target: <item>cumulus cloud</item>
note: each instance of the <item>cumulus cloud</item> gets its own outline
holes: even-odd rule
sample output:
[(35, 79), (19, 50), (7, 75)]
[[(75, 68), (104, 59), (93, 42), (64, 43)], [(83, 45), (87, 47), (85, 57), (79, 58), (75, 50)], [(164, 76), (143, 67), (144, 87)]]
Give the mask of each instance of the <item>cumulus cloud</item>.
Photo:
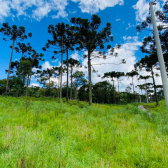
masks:
[[(92, 60), (92, 64), (95, 70), (99, 72), (95, 73), (92, 73), (92, 81), (95, 85), (95, 83), (107, 80), (108, 81), (112, 84), (112, 82), (110, 78), (101, 79), (103, 78), (96, 76), (98, 75), (102, 76), (105, 74), (104, 73), (113, 71), (120, 72), (124, 72), (126, 75), (126, 73), (131, 71), (134, 69), (134, 65), (137, 61), (135, 56), (136, 52), (142, 44), (142, 42), (138, 41), (138, 37), (136, 36), (130, 37), (132, 36), (124, 36), (123, 38), (125, 42), (122, 44), (120, 49), (116, 51), (118, 53), (118, 57), (113, 57), (109, 59), (105, 59), (105, 60), (98, 58)], [(127, 77), (121, 77), (120, 84), (120, 91), (125, 91), (125, 89), (128, 85), (129, 87), (131, 82), (132, 84), (132, 79)], [(83, 70), (87, 79), (88, 77), (88, 70), (83, 67), (85, 66), (87, 66), (87, 59), (84, 59), (82, 62), (83, 68), (82, 66), (82, 72)], [(144, 84), (144, 81), (142, 80), (138, 81), (136, 77), (134, 79), (134, 85)], [(158, 85), (162, 84), (161, 79), (161, 77), (156, 77), (156, 84)], [(145, 71), (140, 71), (140, 74), (145, 76), (146, 75), (151, 75), (151, 74)], [(121, 59), (125, 59), (126, 60), (126, 64), (116, 65), (115, 64), (119, 64), (121, 61)], [(115, 81), (115, 86), (117, 89), (118, 84), (116, 78)], [(136, 93), (141, 91), (137, 88), (135, 88)], [(152, 83), (152, 79), (150, 79), (146, 82), (151, 83)], [(154, 72), (159, 74), (161, 73), (157, 70)], [(113, 63), (115, 63), (114, 64), (110, 64)], [(101, 64), (104, 63), (106, 64)]]
[(35, 83), (33, 83), (32, 82), (31, 87), (40, 87), (39, 84)]
[[(68, 0), (47, 0), (49, 1), (43, 0), (0, 0), (0, 21), (2, 21), (7, 17), (16, 17), (12, 14), (15, 10), (17, 18), (18, 17), (22, 15), (31, 18), (33, 18), (40, 21), (43, 17), (48, 16), (48, 15), (51, 11), (55, 11), (58, 13), (55, 15), (50, 16), (54, 19), (56, 19), (60, 17), (66, 18), (68, 15), (67, 11), (66, 13), (66, 8), (68, 4)], [(71, 0), (72, 2), (79, 3), (79, 8), (80, 8), (82, 12), (91, 13), (97, 13), (99, 10), (103, 10), (108, 7), (112, 7), (118, 4), (121, 5), (125, 2), (122, 0), (112, 0), (114, 1), (108, 0), (82, 0)], [(32, 9), (33, 6), (33, 11)]]
[(121, 5), (125, 4), (124, 3), (124, 0), (102, 0), (104, 1), (100, 0), (72, 0), (72, 1), (77, 3), (78, 1), (79, 5), (79, 9), (80, 8), (82, 12), (89, 13), (94, 14), (92, 13), (96, 13), (100, 10), (103, 10), (108, 7), (112, 7), (118, 4)]
[[(114, 57), (107, 59), (104, 60), (100, 59), (93, 59), (92, 64), (101, 64), (102, 62), (106, 64), (99, 65), (95, 65), (95, 70), (98, 70), (98, 75), (99, 73), (102, 77), (103, 76), (105, 72), (109, 72), (113, 71), (120, 72), (126, 72), (124, 73), (131, 71), (134, 67), (134, 65), (136, 62), (135, 52), (138, 50), (142, 43), (138, 41), (138, 39), (137, 37), (133, 37), (128, 39), (131, 40), (126, 42), (127, 43), (122, 44), (120, 49), (116, 50), (117, 54), (118, 52), (118, 57)], [(102, 80), (101, 78), (97, 77), (97, 75), (93, 73), (93, 82), (95, 83)], [(115, 64), (120, 64), (120, 63), (122, 59), (124, 59), (126, 60), (126, 64), (116, 65)], [(124, 79), (126, 81), (122, 82), (123, 87), (124, 85), (130, 83), (125, 79)], [(111, 64), (112, 62), (113, 64)]]
[(69, 15), (64, 11), (59, 11), (57, 15), (52, 15), (51, 17), (54, 19), (58, 19), (60, 17), (65, 18)]
[(10, 12), (10, 1), (6, 0), (0, 0), (0, 21), (4, 21), (4, 18), (7, 17), (11, 15)]
[(41, 20), (43, 17), (48, 15), (48, 14), (52, 9), (51, 5), (50, 4), (46, 2), (46, 3), (39, 7), (35, 10), (33, 10), (33, 12), (32, 17), (38, 20)]
[(51, 66), (49, 62), (47, 60), (46, 62), (42, 64), (42, 70), (46, 70), (47, 68), (50, 69), (54, 66)]
[[(43, 17), (48, 16), (48, 15), (51, 11), (55, 11), (57, 12), (56, 18), (62, 17), (66, 17), (67, 15), (65, 11), (66, 6), (68, 5), (67, 0), (47, 0), (49, 1), (41, 0), (0, 0), (0, 21), (2, 21), (7, 17), (11, 16), (14, 17), (13, 13), (12, 15), (12, 10), (16, 12), (16, 15), (17, 17), (22, 15), (26, 16), (30, 18), (33, 18), (37, 20), (41, 20)], [(31, 10), (33, 6), (34, 7), (36, 8), (33, 10)]]
[[(106, 78), (104, 79), (100, 78), (105, 74), (104, 73), (113, 71), (126, 73), (132, 71), (134, 68), (134, 64), (139, 60), (136, 60), (136, 52), (142, 44), (143, 43), (139, 41), (137, 36), (132, 36), (134, 37), (128, 36), (123, 36), (124, 43), (122, 44), (120, 49), (119, 49), (115, 51), (119, 54), (118, 55), (117, 57), (110, 57), (109, 53), (107, 56), (107, 59), (103, 59), (99, 58), (92, 59), (92, 64), (97, 73), (92, 73), (92, 80), (93, 84), (103, 81), (107, 80), (108, 81), (112, 84), (112, 82), (110, 78)], [(77, 52), (73, 53), (70, 57), (76, 59), (81, 62), (82, 66), (81, 68), (74, 68), (74, 72), (77, 70), (82, 71), (84, 72), (86, 80), (87, 78), (88, 80), (88, 69), (84, 67), (88, 66), (88, 62), (87, 58), (83, 59), (81, 55), (86, 54), (87, 56), (87, 51), (83, 53), (82, 54)], [(120, 91), (125, 91), (125, 87), (130, 86), (130, 83), (132, 83), (132, 79), (127, 77), (121, 77), (120, 86)], [(141, 80), (138, 81), (136, 77), (134, 79), (134, 86), (140, 85), (145, 83), (145, 81)], [(52, 68), (52, 67), (48, 61), (47, 61), (42, 65), (42, 69)], [(160, 85), (162, 84), (161, 77), (155, 77), (156, 85)], [(139, 72), (142, 76), (151, 75), (150, 73), (143, 70)], [(57, 78), (51, 78), (51, 82), (52, 80), (57, 86), (59, 83), (59, 79)], [(122, 59), (126, 59), (126, 64), (120, 64), (120, 63)], [(66, 73), (64, 73), (63, 78), (63, 83), (66, 82)], [(117, 89), (118, 84), (116, 78), (115, 81), (115, 86)], [(152, 78), (151, 78), (147, 80), (148, 83), (152, 83)], [(135, 91), (139, 93), (142, 92), (137, 88), (135, 88)], [(160, 70), (156, 70), (153, 72), (160, 74)], [(93, 54), (97, 54), (95, 51)], [(115, 65), (115, 64), (119, 64), (120, 65)], [(99, 74), (101, 77), (98, 77)], [(60, 66), (60, 62), (59, 65), (57, 66)]]
[[(149, 1), (143, 0), (138, 0), (138, 2), (134, 5), (133, 6), (133, 7), (136, 11), (136, 21), (141, 22), (145, 20), (146, 20), (146, 18), (149, 14)], [(154, 6), (154, 10), (156, 10), (154, 11), (161, 10), (161, 6), (159, 2)]]
[(138, 41), (138, 36), (123, 36), (123, 40), (126, 42), (124, 43), (129, 42), (133, 42)]
[[(97, 72), (95, 73), (92, 72), (92, 81), (94, 85), (95, 83), (107, 80), (112, 84), (112, 83), (111, 79), (107, 78), (104, 79), (100, 78), (105, 74), (103, 73), (114, 71), (118, 72), (122, 72), (126, 73), (132, 71), (134, 68), (134, 64), (135, 64), (137, 60), (136, 61), (135, 52), (140, 49), (139, 48), (142, 44), (142, 42), (139, 42), (137, 36), (132, 37), (130, 36), (124, 36), (123, 39), (125, 40), (124, 44), (122, 44), (120, 49), (119, 49), (115, 51), (119, 54), (118, 55), (117, 57), (111, 57), (110, 54), (107, 54), (107, 59), (98, 58), (92, 59), (91, 65), (92, 64), (93, 66), (92, 71), (94, 67), (94, 70)], [(84, 67), (86, 67), (88, 66), (88, 62), (87, 58), (81, 60), (82, 68), (74, 69), (74, 71), (76, 70), (80, 70), (84, 72), (86, 79), (88, 79), (88, 69)], [(132, 80), (126, 77), (122, 77), (120, 83), (120, 91), (124, 91), (127, 86), (130, 85), (130, 84)], [(122, 59), (124, 59), (126, 60), (126, 64), (120, 64)], [(117, 82), (115, 79), (115, 85), (117, 88)], [(87, 52), (85, 52), (83, 53), (87, 55)], [(95, 51), (93, 54), (97, 54)], [(74, 53), (74, 58), (76, 58), (76, 57)], [(78, 56), (77, 58), (80, 59), (78, 54)], [(98, 77), (99, 74), (101, 77)]]
[(79, 61), (80, 59), (81, 61), (81, 57), (77, 51), (76, 50), (73, 54), (72, 53), (70, 57)]

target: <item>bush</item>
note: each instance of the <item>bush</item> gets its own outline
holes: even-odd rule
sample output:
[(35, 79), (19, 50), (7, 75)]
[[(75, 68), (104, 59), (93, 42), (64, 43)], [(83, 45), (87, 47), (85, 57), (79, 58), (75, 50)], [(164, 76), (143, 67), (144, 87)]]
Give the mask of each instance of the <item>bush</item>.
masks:
[(90, 105), (86, 102), (79, 101), (75, 100), (69, 100), (68, 102), (64, 102), (67, 104), (71, 106), (74, 105), (76, 105), (81, 108), (85, 108), (89, 106)]

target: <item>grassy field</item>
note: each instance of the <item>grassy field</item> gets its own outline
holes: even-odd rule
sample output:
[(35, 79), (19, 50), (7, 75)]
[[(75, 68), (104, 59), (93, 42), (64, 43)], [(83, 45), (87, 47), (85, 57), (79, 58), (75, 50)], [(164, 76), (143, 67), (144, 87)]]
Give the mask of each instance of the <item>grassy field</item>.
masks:
[(93, 107), (89, 107), (87, 103), (74, 101), (60, 104), (55, 100), (45, 98), (44, 100), (32, 98), (28, 99), (24, 98), (0, 97), (0, 168), (16, 167), (23, 168), (95, 168), (153, 168), (168, 168), (168, 118), (166, 113), (165, 102), (161, 101), (159, 106), (155, 108), (155, 104), (144, 105), (148, 110), (145, 112), (137, 108), (137, 105), (114, 106), (112, 105), (102, 105), (94, 104)]

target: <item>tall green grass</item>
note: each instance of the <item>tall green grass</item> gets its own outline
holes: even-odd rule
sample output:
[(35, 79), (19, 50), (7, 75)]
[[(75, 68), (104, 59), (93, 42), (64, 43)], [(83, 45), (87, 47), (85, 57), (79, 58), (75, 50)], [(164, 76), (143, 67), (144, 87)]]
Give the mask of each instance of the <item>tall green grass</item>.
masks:
[[(157, 108), (150, 108), (145, 112), (139, 109), (134, 105), (118, 106), (93, 104), (95, 106), (90, 107), (84, 102), (71, 101), (68, 103), (59, 104), (55, 99), (48, 99), (46, 98), (42, 100), (30, 98), (28, 99), (24, 98), (0, 97), (0, 167), (4, 168), (8, 167), (31, 168), (60, 168), (92, 168), (112, 168), (132, 168), (136, 167), (141, 168), (168, 168), (168, 118), (165, 111), (161, 112)], [(162, 109), (165, 110), (164, 102), (161, 102), (163, 105)]]

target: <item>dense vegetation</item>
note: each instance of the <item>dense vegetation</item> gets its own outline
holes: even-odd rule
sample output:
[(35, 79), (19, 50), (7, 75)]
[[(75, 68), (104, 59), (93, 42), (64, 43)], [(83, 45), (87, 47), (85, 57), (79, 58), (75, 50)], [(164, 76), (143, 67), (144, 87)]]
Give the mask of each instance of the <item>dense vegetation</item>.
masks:
[[(155, 43), (153, 35), (144, 38), (141, 48), (142, 52), (148, 54), (137, 62), (133, 70), (126, 73), (113, 71), (104, 73), (101, 77), (104, 81), (93, 84), (91, 78), (93, 73), (97, 73), (91, 60), (96, 58), (103, 59), (110, 57), (117, 57), (116, 49), (120, 50), (120, 45), (111, 48), (111, 43), (113, 40), (111, 33), (111, 24), (107, 23), (100, 31), (99, 27), (102, 21), (98, 15), (92, 15), (91, 19), (71, 18), (71, 25), (63, 23), (48, 26), (48, 32), (52, 37), (42, 49), (46, 53), (49, 49), (52, 54), (51, 58), (57, 61), (61, 57), (61, 66), (54, 66), (50, 69), (42, 69), (43, 53), (38, 53), (32, 47), (30, 43), (20, 43), (25, 39), (32, 37), (32, 33), (25, 34), (25, 28), (21, 26), (18, 29), (16, 25), (10, 27), (8, 23), (3, 23), (0, 29), (0, 35), (7, 36), (3, 40), (11, 40), (12, 42), (10, 59), (9, 64), (7, 79), (0, 79), (0, 122), (0, 167), (39, 168), (58, 167), (77, 168), (95, 168), (99, 167), (130, 168), (136, 167), (143, 168), (168, 168), (168, 118), (164, 98), (162, 85), (156, 85), (156, 77), (160, 75), (155, 71), (160, 69), (158, 61)], [(167, 47), (168, 37), (167, 28), (159, 26), (159, 32), (166, 69), (168, 73), (168, 45)], [(86, 78), (84, 72), (79, 70), (82, 66), (80, 61), (69, 58), (69, 51), (77, 51), (86, 51), (87, 55), (82, 56), (88, 60), (88, 66), (83, 68), (88, 68), (88, 78)], [(164, 7), (164, 12), (157, 11), (156, 14), (160, 22), (167, 23), (168, 3), (166, 0)], [(131, 78), (132, 82), (125, 89), (125, 91), (120, 92), (120, 77)], [(149, 16), (144, 22), (136, 27), (139, 32), (151, 25), (151, 19)], [(42, 87), (34, 87), (30, 85), (32, 77), (35, 77)], [(12, 61), (13, 51), (15, 51), (21, 55), (20, 60)], [(144, 84), (135, 86), (135, 79), (144, 81)], [(67, 81), (63, 83), (63, 73), (66, 73)], [(146, 110), (141, 110), (137, 105), (143, 105)], [(123, 59), (119, 64), (125, 64), (127, 60)], [(53, 78), (57, 78), (58, 83), (54, 83)], [(135, 92), (135, 87), (142, 91), (140, 92)], [(66, 60), (63, 60), (63, 54), (66, 54)], [(151, 77), (153, 83), (148, 83)], [(117, 82), (117, 87), (113, 84)], [(108, 80), (112, 80), (112, 84)], [(145, 95), (141, 92), (145, 91)]]
[(129, 104), (124, 106), (102, 105), (94, 104), (91, 106), (84, 102), (70, 101), (66, 103), (59, 104), (59, 99), (45, 98), (46, 99), (22, 97), (24, 98), (0, 97), (0, 167), (36, 167), (34, 168), (43, 167), (77, 167), (81, 168), (94, 167), (113, 167), (117, 168), (140, 167), (166, 168), (168, 165), (168, 147), (167, 143), (168, 139), (168, 120), (164, 101), (159, 102), (161, 105), (156, 108), (155, 103), (144, 106), (151, 110), (145, 112), (137, 108), (137, 104)]
[[(52, 52), (51, 58), (61, 62), (61, 67), (54, 66), (50, 69), (42, 69), (43, 53), (37, 53), (35, 49), (33, 49), (30, 43), (24, 44), (26, 43), (21, 42), (29, 37), (33, 37), (32, 33), (25, 34), (26, 30), (23, 26), (18, 27), (14, 25), (10, 27), (8, 23), (3, 23), (0, 29), (0, 35), (6, 36), (2, 40), (12, 40), (10, 61), (9, 62), (9, 67), (6, 71), (8, 74), (6, 79), (0, 79), (0, 95), (16, 96), (51, 97), (59, 98), (61, 103), (63, 96), (67, 101), (70, 99), (74, 99), (84, 101), (88, 101), (91, 106), (93, 101), (93, 103), (122, 104), (140, 102), (150, 102), (155, 101), (157, 106), (159, 105), (158, 100), (164, 99), (162, 85), (156, 85), (156, 77), (160, 75), (155, 71), (160, 69), (158, 61), (155, 42), (153, 34), (143, 39), (142, 45), (140, 48), (143, 53), (147, 53), (145, 57), (137, 61), (133, 70), (128, 73), (111, 71), (112, 72), (107, 72), (102, 76), (99, 75), (94, 66), (105, 64), (102, 59), (107, 59), (118, 56), (117, 50), (119, 50), (121, 46), (117, 43), (114, 48), (111, 46), (113, 39), (111, 32), (112, 27), (111, 23), (107, 23), (100, 31), (100, 27), (102, 22), (100, 16), (93, 14), (90, 20), (87, 19), (71, 17), (70, 24), (62, 23), (64, 22), (48, 26), (48, 33), (52, 36), (47, 41), (46, 45), (41, 49), (45, 54), (47, 51)], [(167, 40), (167, 27), (163, 25), (158, 26), (159, 33), (162, 47), (166, 70), (168, 73)], [(77, 51), (81, 52), (86, 51), (87, 54), (82, 57), (87, 60), (88, 65), (84, 68), (88, 68), (88, 77), (81, 71), (77, 69), (82, 67), (81, 62), (75, 59), (69, 58), (69, 52)], [(166, 1), (163, 7), (163, 11), (157, 11), (156, 15), (160, 22), (167, 23), (167, 9), (168, 3)], [(132, 82), (125, 89), (125, 91), (120, 92), (120, 85), (121, 77), (131, 78)], [(148, 18), (135, 28), (139, 32), (151, 26), (151, 17), (146, 17)], [(91, 78), (93, 73), (97, 73), (97, 76), (106, 80), (93, 84)], [(41, 88), (37, 87), (31, 87), (31, 80), (33, 76), (41, 84)], [(21, 58), (12, 63), (12, 57), (14, 51), (20, 54)], [(92, 64), (92, 59), (101, 59), (100, 64)], [(62, 82), (63, 73), (66, 73), (67, 79), (65, 83)], [(135, 86), (135, 79), (145, 83)], [(121, 60), (120, 65), (121, 66), (127, 62), (127, 58)], [(57, 78), (58, 83), (54, 83), (53, 78)], [(66, 54), (66, 60), (63, 60), (63, 55)], [(108, 77), (112, 81), (113, 85), (108, 81)], [(152, 79), (152, 83), (148, 83), (150, 78)], [(145, 95), (141, 93), (145, 90)], [(113, 64), (113, 62), (109, 62), (108, 64)], [(114, 81), (117, 86), (115, 88)]]

